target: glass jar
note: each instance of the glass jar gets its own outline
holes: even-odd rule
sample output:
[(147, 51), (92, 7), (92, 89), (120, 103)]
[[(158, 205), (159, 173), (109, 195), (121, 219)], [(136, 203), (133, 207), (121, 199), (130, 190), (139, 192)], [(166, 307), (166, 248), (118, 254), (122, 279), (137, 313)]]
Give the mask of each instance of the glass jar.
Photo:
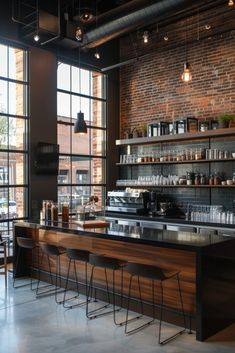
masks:
[(216, 172), (214, 176), (214, 185), (221, 185), (221, 178), (217, 172)]
[(212, 173), (209, 178), (209, 185), (214, 185), (214, 176)]
[(69, 221), (69, 204), (67, 203), (63, 203), (62, 206), (62, 223), (68, 223)]
[(51, 211), (52, 221), (54, 225), (57, 225), (58, 223), (58, 205), (57, 203), (53, 203), (52, 206)]
[(197, 173), (196, 175), (195, 173), (195, 177), (194, 184), (196, 185), (200, 185), (201, 183), (201, 178), (199, 173)]
[(200, 184), (202, 185), (206, 185), (206, 177), (202, 172), (200, 175)]

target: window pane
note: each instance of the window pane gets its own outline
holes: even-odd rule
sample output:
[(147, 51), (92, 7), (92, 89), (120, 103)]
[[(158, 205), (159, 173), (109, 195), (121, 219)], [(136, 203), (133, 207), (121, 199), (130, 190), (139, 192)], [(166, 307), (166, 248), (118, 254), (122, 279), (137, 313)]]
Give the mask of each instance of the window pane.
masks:
[(79, 89), (80, 84), (79, 83), (79, 77), (80, 71), (78, 67), (76, 67), (72, 66), (72, 74), (71, 72), (72, 78), (72, 92), (76, 93), (80, 93), (81, 89)]
[(102, 98), (105, 99), (106, 97), (105, 93), (106, 91), (105, 82), (106, 84), (106, 76), (102, 74), (97, 72), (93, 72), (92, 75), (92, 90), (91, 95), (94, 97)]
[(57, 115), (63, 117), (69, 117), (71, 116), (70, 107), (70, 94), (69, 94), (58, 92), (57, 97)]
[(74, 134), (72, 129), (72, 153), (75, 154), (89, 154), (89, 130), (88, 128), (88, 133), (83, 135), (75, 134)]
[(105, 182), (105, 160), (101, 158), (92, 158), (91, 163), (91, 168), (90, 166), (91, 174), (91, 184), (104, 184)]
[(62, 124), (58, 124), (57, 127), (57, 133), (59, 148), (60, 153), (70, 153), (70, 142), (71, 128), (74, 128), (69, 125)]
[(8, 117), (4, 116), (0, 116), (0, 148), (7, 149), (8, 147)]
[(6, 188), (0, 189), (0, 219), (17, 218), (25, 217), (26, 215), (26, 210), (25, 212), (26, 207), (25, 202), (27, 195), (27, 189), (22, 187), (18, 187), (14, 188)]
[(25, 97), (25, 85), (16, 83), (9, 82), (9, 113), (15, 115), (19, 115), (23, 116), (27, 115)]
[(106, 114), (106, 110), (105, 107), (106, 107), (105, 103), (100, 101), (94, 100), (92, 100), (92, 109), (93, 113), (91, 116), (91, 125), (96, 126), (105, 127)]
[(27, 211), (26, 203), (27, 197), (27, 188), (21, 187), (18, 187), (14, 188), (9, 188), (9, 201), (8, 206), (9, 214), (9, 218), (16, 218), (26, 217), (28, 216)]
[(99, 186), (95, 185), (97, 186), (92, 186), (91, 189), (91, 195), (98, 196), (98, 205), (104, 205), (105, 201), (105, 187), (101, 186)]
[(81, 93), (85, 95), (89, 95), (89, 96), (91, 95), (90, 82), (90, 72), (86, 70), (82, 69), (81, 70)]
[[(0, 185), (3, 185), (8, 184), (8, 153), (6, 152), (0, 152)], [(1, 195), (0, 198), (1, 200)]]
[(90, 198), (90, 193), (91, 187), (89, 186), (73, 186), (72, 189), (72, 207), (75, 211), (77, 206), (88, 203)]
[(93, 129), (89, 129), (91, 134), (91, 154), (94, 155), (105, 155), (106, 151), (106, 132), (103, 130), (95, 129), (91, 128)]
[(11, 48), (10, 46), (9, 51), (9, 78), (16, 80), (23, 81), (26, 79), (25, 74), (24, 65), (25, 53), (23, 50), (16, 48)]
[(71, 187), (69, 186), (59, 186), (58, 189), (58, 206), (60, 214), (62, 211), (62, 205), (65, 201), (66, 202), (70, 203), (71, 196), (70, 198), (71, 192)]
[(82, 157), (72, 156), (72, 184), (89, 184), (90, 182), (90, 158), (88, 157)]
[(61, 89), (65, 90), (70, 91), (70, 65), (65, 64), (61, 63), (58, 64), (57, 77), (57, 85), (59, 89)]
[(90, 119), (90, 99), (76, 96), (72, 96), (72, 117), (73, 119), (77, 119), (77, 114), (80, 110), (81, 111), (84, 113), (84, 119), (87, 121), (91, 120)]
[[(62, 184), (71, 183), (71, 178), (70, 171), (71, 167), (70, 160), (70, 156), (59, 156), (59, 171), (58, 178), (58, 182), (59, 184), (61, 180), (62, 182)], [(61, 176), (62, 175), (65, 177), (61, 178)]]
[(7, 46), (3, 45), (0, 44), (0, 59), (1, 57), (0, 62), (0, 76), (7, 77)]
[(7, 92), (7, 82), (5, 81), (0, 80), (0, 112), (4, 113), (8, 113), (7, 101), (8, 97)]
[(18, 118), (9, 118), (9, 149), (13, 149), (20, 150), (26, 149), (27, 138), (26, 135), (26, 120)]
[(9, 184), (21, 184), (21, 185), (26, 183), (26, 175), (25, 171), (26, 159), (26, 155), (22, 153), (9, 153)]

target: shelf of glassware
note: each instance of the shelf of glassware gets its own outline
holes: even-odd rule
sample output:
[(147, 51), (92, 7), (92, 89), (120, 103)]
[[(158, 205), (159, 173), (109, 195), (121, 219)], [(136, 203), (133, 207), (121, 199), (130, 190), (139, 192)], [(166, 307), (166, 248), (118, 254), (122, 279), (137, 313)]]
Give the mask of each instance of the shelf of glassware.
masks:
[(126, 187), (145, 188), (235, 188), (235, 185), (208, 185), (210, 184), (202, 185), (185, 185), (187, 184), (179, 185), (165, 185), (147, 184), (141, 184), (130, 182), (122, 182), (117, 181), (116, 186), (121, 187)]
[(142, 162), (124, 163), (116, 163), (116, 165), (121, 166), (134, 166), (155, 165), (174, 164), (183, 164), (202, 163), (221, 162), (229, 162), (234, 161), (235, 163), (235, 158), (228, 158), (224, 159), (224, 158), (222, 159), (208, 159), (192, 160), (174, 161), (176, 160), (162, 161), (163, 162), (156, 161)]

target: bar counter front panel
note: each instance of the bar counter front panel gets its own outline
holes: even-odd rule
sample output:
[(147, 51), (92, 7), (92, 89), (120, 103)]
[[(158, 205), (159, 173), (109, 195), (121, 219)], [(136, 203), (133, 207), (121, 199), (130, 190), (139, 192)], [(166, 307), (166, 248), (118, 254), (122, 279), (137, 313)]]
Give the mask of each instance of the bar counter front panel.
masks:
[[(34, 238), (36, 242), (46, 242), (66, 248), (76, 248), (125, 260), (137, 261), (144, 264), (157, 265), (167, 269), (176, 269), (180, 271), (180, 276), (184, 307), (188, 317), (196, 317), (196, 339), (202, 341), (224, 328), (235, 322), (234, 300), (235, 296), (235, 239), (217, 235), (170, 231), (138, 227), (132, 228), (130, 232), (124, 232), (122, 227), (117, 224), (109, 227), (85, 230), (78, 227), (76, 223), (71, 223), (65, 227), (59, 224), (55, 226), (42, 223), (19, 222), (15, 224), (15, 236), (25, 236)], [(164, 304), (174, 310), (180, 310), (177, 282), (173, 280), (164, 282)], [(149, 280), (141, 279), (143, 300), (150, 301), (152, 294)], [(95, 283), (98, 288), (104, 288), (104, 273), (102, 269), (97, 269)], [(66, 256), (62, 256), (62, 275), (67, 276), (68, 260)], [(129, 276), (124, 272), (124, 294), (127, 295)], [(38, 257), (35, 264), (48, 273), (48, 265), (45, 260), (42, 264), (37, 263)], [(79, 267), (79, 278), (84, 282), (84, 269), (82, 263)], [(116, 290), (120, 292), (121, 273), (117, 273), (116, 278), (117, 282)], [(138, 289), (136, 281), (132, 295), (138, 298)], [(159, 291), (156, 290), (156, 303), (160, 303)], [(55, 263), (51, 261), (52, 271), (55, 271)], [(15, 257), (17, 253), (17, 245), (14, 241)], [(112, 280), (110, 273), (108, 280)]]

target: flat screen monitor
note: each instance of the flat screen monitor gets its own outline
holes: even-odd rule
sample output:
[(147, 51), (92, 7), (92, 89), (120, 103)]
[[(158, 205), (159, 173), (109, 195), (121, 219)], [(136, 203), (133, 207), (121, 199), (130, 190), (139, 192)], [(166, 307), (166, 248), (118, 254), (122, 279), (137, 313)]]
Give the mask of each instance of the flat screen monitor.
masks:
[(53, 144), (49, 143), (39, 142), (36, 147), (36, 153), (35, 164), (36, 172), (37, 174), (52, 175), (58, 175), (59, 157), (59, 145), (57, 144)]

